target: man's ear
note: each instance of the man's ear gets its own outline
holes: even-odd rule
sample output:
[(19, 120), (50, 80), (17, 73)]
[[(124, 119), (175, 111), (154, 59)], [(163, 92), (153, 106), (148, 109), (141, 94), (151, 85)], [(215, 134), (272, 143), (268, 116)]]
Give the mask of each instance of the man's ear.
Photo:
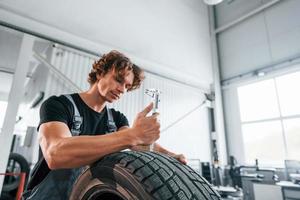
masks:
[(96, 74), (97, 81), (99, 81), (102, 77), (102, 75)]

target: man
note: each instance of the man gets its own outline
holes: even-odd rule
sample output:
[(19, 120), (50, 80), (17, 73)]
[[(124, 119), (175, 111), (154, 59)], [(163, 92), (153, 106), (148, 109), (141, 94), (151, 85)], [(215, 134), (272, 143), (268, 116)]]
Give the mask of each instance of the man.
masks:
[[(38, 129), (40, 134), (39, 139), (42, 155), (41, 162), (38, 163), (33, 172), (33, 176), (28, 185), (28, 195), (23, 195), (34, 199), (32, 196), (37, 195), (37, 199), (42, 197), (36, 193), (40, 193), (45, 198), (50, 198), (44, 195), (48, 192), (46, 187), (50, 187), (51, 183), (44, 184), (40, 184), (49, 180), (48, 175), (58, 171), (62, 174), (71, 174), (70, 170), (66, 173), (63, 169), (76, 169), (91, 164), (106, 155), (126, 149), (138, 150), (140, 145), (149, 145), (155, 142), (160, 136), (160, 125), (157, 119), (158, 114), (147, 116), (154, 106), (151, 104), (138, 114), (131, 128), (127, 119), (122, 113), (113, 109), (107, 109), (106, 104), (119, 100), (124, 93), (139, 88), (140, 85), (144, 78), (142, 70), (131, 62), (126, 56), (116, 51), (111, 51), (94, 63), (88, 79), (90, 85), (90, 89), (81, 93), (76, 93), (69, 96), (62, 95), (58, 97), (53, 96), (46, 100), (41, 107), (40, 114), (40, 123)], [(181, 162), (186, 163), (185, 157), (181, 154), (178, 155), (168, 151), (156, 143), (153, 150), (173, 156)], [(77, 130), (79, 134), (74, 136), (74, 106), (71, 101), (74, 102), (82, 118)], [(107, 123), (110, 113), (114, 122), (115, 130), (110, 131)], [(62, 186), (58, 186), (63, 193), (67, 193)], [(55, 187), (55, 181), (52, 181), (52, 187)], [(72, 179), (73, 175), (66, 179)], [(105, 134), (109, 132), (113, 133)]]

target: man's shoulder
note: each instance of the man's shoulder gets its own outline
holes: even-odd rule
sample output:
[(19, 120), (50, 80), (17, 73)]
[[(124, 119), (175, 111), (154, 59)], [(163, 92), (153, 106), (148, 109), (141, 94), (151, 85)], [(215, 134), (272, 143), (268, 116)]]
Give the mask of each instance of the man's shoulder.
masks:
[(77, 93), (74, 93), (70, 94), (62, 94), (58, 96), (57, 95), (53, 95), (49, 97), (46, 101), (55, 102), (56, 100), (56, 102), (58, 101), (63, 102), (67, 102), (69, 101), (67, 97), (68, 96), (69, 96), (73, 97), (77, 95)]
[(127, 118), (125, 114), (120, 111), (113, 108), (110, 108), (112, 114), (115, 119), (122, 120), (125, 118), (127, 121)]
[(111, 111), (113, 115), (124, 115), (121, 111), (117, 110), (114, 108), (109, 108)]
[(110, 108), (111, 111), (113, 116), (116, 121), (123, 121), (127, 123), (128, 123), (128, 120), (126, 116), (122, 112), (117, 110), (113, 108)]
[(66, 95), (71, 95), (71, 96), (74, 94), (64, 94), (57, 96), (55, 95), (51, 96), (47, 99), (45, 100), (43, 104), (48, 107), (49, 106), (54, 107), (52, 106), (57, 107), (64, 107), (68, 109), (71, 109), (72, 105), (72, 104), (68, 98), (67, 99)]

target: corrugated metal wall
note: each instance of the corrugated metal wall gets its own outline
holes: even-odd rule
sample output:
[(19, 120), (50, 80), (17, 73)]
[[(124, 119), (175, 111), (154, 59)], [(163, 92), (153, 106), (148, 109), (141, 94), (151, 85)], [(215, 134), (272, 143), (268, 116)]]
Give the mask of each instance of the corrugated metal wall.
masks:
[[(173, 126), (161, 133), (160, 143), (172, 150), (186, 154), (190, 158), (199, 158), (208, 161), (210, 160), (209, 132), (207, 114), (207, 109), (202, 107), (201, 107)], [(162, 91), (160, 107), (161, 130), (163, 130), (178, 119), (202, 103), (204, 99), (203, 93), (197, 89), (169, 80), (150, 74), (149, 73), (143, 86), (146, 88), (157, 88)], [(149, 101), (149, 97), (145, 96), (145, 104)]]
[[(70, 50), (60, 47), (54, 47), (50, 61), (50, 63), (58, 69), (62, 73), (68, 78), (74, 82), (77, 86), (83, 90), (88, 89), (89, 85), (87, 81), (88, 74), (90, 70), (90, 67), (94, 61), (95, 57), (74, 51)], [(70, 85), (52, 73), (51, 74), (48, 79), (46, 89), (46, 96), (50, 96), (56, 94), (76, 92)]]
[[(156, 88), (162, 91), (160, 106), (160, 119), (162, 130), (203, 102), (204, 96), (202, 92), (198, 89), (187, 86), (146, 72), (146, 78), (143, 84), (139, 90), (133, 91), (125, 94), (121, 101), (108, 105), (124, 113), (132, 125), (135, 115), (151, 102), (151, 98), (144, 94), (145, 88)], [(200, 108), (190, 115), (161, 134), (161, 138), (159, 139), (159, 143), (168, 148), (174, 151), (186, 154), (188, 158), (197, 158), (206, 161), (210, 161), (210, 154), (208, 117), (206, 108)], [(87, 76), (94, 61), (95, 57), (65, 49), (59, 47), (55, 47), (52, 54), (51, 63), (78, 86), (84, 90), (88, 89)], [(74, 89), (53, 74), (51, 74), (47, 81), (46, 96), (55, 95), (64, 93), (77, 92)]]

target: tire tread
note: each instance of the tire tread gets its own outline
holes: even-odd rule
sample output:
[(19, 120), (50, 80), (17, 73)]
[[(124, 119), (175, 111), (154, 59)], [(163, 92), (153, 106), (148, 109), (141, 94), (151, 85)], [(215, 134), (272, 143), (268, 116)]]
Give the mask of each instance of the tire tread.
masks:
[(139, 152), (129, 151), (127, 152), (121, 152), (112, 154), (105, 157), (104, 160), (108, 159), (125, 168), (136, 177), (136, 179), (140, 181), (148, 193), (152, 195), (154, 199), (163, 200), (173, 199), (182, 200), (189, 199), (206, 200), (215, 200), (220, 199), (220, 195), (216, 192), (206, 180), (191, 168), (189, 166), (181, 164), (175, 159), (166, 155), (153, 152), (147, 152), (143, 151)]

